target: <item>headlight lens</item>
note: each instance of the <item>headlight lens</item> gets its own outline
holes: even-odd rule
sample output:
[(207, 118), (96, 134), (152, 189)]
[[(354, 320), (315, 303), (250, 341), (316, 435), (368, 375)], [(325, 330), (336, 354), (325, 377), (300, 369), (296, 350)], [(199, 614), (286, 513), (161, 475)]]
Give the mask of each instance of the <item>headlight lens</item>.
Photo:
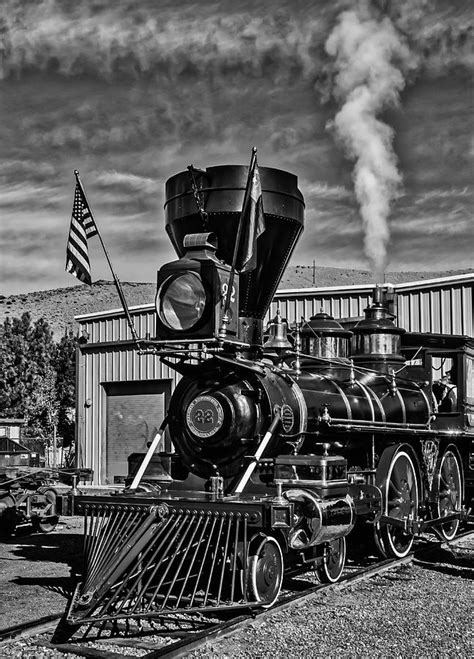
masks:
[(200, 277), (196, 274), (191, 272), (187, 272), (170, 278), (164, 282), (158, 296), (158, 307), (157, 311), (162, 322), (170, 328), (174, 330), (189, 330), (200, 320), (204, 312), (206, 301), (206, 293)]

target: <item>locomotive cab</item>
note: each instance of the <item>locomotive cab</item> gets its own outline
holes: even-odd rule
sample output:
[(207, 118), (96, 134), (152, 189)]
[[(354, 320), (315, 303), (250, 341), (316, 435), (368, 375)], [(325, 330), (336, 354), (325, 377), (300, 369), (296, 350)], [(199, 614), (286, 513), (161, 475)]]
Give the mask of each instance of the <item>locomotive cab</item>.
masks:
[(430, 333), (407, 333), (402, 339), (402, 349), (408, 364), (407, 368), (411, 374), (415, 369), (421, 369), (427, 374), (428, 386), (431, 390), (433, 403), (434, 425), (439, 428), (464, 429), (473, 433), (474, 425), (474, 344), (472, 338), (461, 335), (449, 335)]

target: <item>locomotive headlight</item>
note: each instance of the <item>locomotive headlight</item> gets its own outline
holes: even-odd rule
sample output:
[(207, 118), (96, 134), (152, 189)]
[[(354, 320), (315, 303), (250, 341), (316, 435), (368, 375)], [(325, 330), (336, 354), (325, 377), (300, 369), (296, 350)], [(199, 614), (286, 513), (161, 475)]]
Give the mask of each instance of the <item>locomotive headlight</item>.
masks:
[[(163, 265), (157, 273), (156, 320), (156, 340), (161, 341), (179, 343), (195, 343), (222, 340), (224, 302), (231, 275), (231, 266), (219, 260), (216, 255), (217, 241), (213, 233), (192, 233), (184, 236), (183, 245), (184, 255), (179, 259)], [(225, 330), (225, 340), (235, 340), (238, 334), (239, 274), (235, 273), (232, 286), (232, 293), (229, 297)]]
[(166, 279), (158, 291), (157, 300), (157, 312), (161, 322), (172, 330), (185, 331), (191, 329), (201, 320), (206, 306), (207, 296), (200, 276), (196, 273), (190, 271), (179, 273)]

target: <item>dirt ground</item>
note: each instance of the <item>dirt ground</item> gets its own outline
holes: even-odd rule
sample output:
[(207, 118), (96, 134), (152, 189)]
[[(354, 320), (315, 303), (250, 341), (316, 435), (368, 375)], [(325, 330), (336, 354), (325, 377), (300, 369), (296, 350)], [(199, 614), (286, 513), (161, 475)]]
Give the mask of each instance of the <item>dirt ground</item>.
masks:
[(71, 587), (71, 569), (75, 572), (80, 571), (82, 556), (82, 539), (83, 521), (82, 517), (62, 518), (54, 532), (47, 534), (34, 532), (29, 524), (18, 527), (15, 535), (6, 541), (0, 542), (0, 630), (54, 613), (62, 614), (65, 610)]

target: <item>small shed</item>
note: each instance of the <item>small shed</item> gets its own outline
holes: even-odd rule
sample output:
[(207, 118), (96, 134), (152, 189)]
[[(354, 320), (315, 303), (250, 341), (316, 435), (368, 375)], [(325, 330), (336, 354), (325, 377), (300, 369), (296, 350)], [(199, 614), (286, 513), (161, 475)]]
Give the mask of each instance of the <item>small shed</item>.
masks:
[(16, 442), (20, 442), (21, 438), (22, 428), (25, 422), (25, 420), (21, 418), (11, 418), (5, 417), (0, 419), (0, 440), (3, 438), (8, 438)]
[(0, 418), (0, 472), (3, 468), (20, 467), (39, 466), (39, 455), (26, 447), (20, 442), (22, 427), (25, 423), (24, 419), (8, 418)]

